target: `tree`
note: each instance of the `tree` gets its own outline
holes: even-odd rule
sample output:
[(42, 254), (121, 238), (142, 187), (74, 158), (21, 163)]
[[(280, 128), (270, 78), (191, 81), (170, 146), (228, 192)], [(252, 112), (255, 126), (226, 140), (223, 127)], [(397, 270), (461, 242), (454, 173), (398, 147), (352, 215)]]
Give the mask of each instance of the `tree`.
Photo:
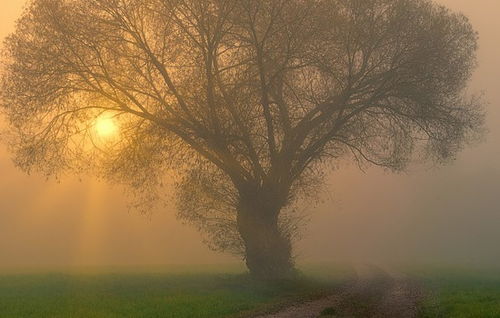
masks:
[[(295, 216), (289, 212), (297, 201), (314, 193), (321, 182), (326, 163), (347, 158), (396, 170), (403, 169), (415, 153), (440, 161), (451, 158), (482, 129), (481, 102), (464, 94), (475, 65), (477, 36), (467, 19), (427, 0), (31, 0), (14, 31), (6, 41), (2, 94), (3, 111), (10, 120), (12, 130), (11, 143), (17, 164), (26, 171), (39, 170), (49, 175), (68, 170), (92, 169), (112, 181), (128, 183), (147, 202), (155, 198), (167, 170), (174, 170), (182, 179), (177, 183), (179, 217), (197, 226), (204, 232), (211, 247), (243, 255), (250, 272), (260, 278), (280, 278), (293, 271), (292, 242), (297, 227)], [(114, 117), (120, 124), (120, 138), (111, 142), (96, 142), (91, 129), (95, 119), (102, 115)]]

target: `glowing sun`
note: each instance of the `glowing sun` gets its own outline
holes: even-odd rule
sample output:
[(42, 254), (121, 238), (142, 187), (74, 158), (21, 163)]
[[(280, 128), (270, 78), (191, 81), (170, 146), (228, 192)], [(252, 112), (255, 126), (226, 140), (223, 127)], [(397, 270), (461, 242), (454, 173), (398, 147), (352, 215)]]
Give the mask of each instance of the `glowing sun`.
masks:
[(94, 127), (95, 131), (99, 137), (104, 138), (109, 138), (113, 137), (117, 135), (119, 131), (119, 128), (114, 118), (106, 116), (102, 116), (98, 118), (97, 118), (95, 122)]

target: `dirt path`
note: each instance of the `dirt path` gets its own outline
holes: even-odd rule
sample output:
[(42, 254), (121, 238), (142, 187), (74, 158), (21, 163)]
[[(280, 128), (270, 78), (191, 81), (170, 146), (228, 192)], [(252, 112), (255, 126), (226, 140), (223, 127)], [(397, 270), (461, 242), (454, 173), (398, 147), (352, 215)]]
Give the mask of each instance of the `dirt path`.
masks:
[(393, 281), (391, 287), (386, 292), (380, 303), (376, 307), (373, 317), (415, 318), (418, 317), (419, 303), (423, 295), (420, 289), (415, 284), (407, 280), (398, 279)]
[(315, 318), (319, 316), (324, 309), (332, 306), (332, 304), (338, 304), (340, 300), (340, 295), (332, 295), (327, 297), (317, 300), (295, 305), (287, 308), (277, 313), (261, 316), (255, 318)]
[(406, 277), (397, 274), (391, 273), (378, 267), (368, 265), (356, 266), (357, 279), (336, 294), (317, 300), (295, 305), (287, 308), (277, 313), (255, 317), (258, 318), (315, 318), (320, 316), (323, 311), (328, 307), (331, 312), (333, 317), (365, 317), (380, 318), (384, 317), (399, 318), (413, 318), (418, 316), (418, 304), (421, 298), (422, 294), (418, 286)]

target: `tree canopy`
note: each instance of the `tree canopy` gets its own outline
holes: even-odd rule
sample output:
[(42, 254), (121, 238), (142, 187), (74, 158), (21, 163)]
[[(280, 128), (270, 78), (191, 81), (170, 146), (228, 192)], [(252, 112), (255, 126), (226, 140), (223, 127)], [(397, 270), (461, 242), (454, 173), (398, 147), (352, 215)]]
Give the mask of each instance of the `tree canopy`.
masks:
[[(206, 232), (212, 247), (245, 255), (248, 265), (253, 244), (265, 250), (261, 243), (253, 243), (249, 228), (266, 227), (246, 215), (269, 220), (278, 228), (263, 236), (269, 241), (283, 241), (280, 247), (291, 254), (290, 238), (296, 233), (293, 218), (283, 212), (298, 199), (315, 192), (328, 161), (348, 159), (401, 171), (416, 153), (440, 161), (451, 158), (482, 129), (481, 102), (464, 93), (476, 63), (477, 35), (467, 18), (426, 0), (32, 0), (5, 43), (1, 103), (13, 129), (11, 143), (17, 164), (24, 170), (40, 170), (50, 175), (59, 171), (91, 168), (112, 181), (129, 184), (148, 200), (153, 200), (166, 171), (172, 170), (182, 177), (178, 184), (179, 216)], [(120, 137), (112, 143), (95, 144), (92, 134), (92, 122), (103, 114), (114, 117), (120, 125)]]

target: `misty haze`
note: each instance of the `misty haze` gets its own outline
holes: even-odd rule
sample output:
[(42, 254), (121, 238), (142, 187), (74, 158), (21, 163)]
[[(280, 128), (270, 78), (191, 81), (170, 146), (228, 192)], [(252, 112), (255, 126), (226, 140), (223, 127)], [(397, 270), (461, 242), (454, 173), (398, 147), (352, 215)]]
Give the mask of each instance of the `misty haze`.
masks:
[(500, 46), (498, 39), (500, 2), (493, 0), (287, 0), (7, 0), (0, 4), (0, 35), (2, 42), (0, 97), (0, 317), (500, 317), (500, 207), (500, 121), (498, 79), (500, 72)]

